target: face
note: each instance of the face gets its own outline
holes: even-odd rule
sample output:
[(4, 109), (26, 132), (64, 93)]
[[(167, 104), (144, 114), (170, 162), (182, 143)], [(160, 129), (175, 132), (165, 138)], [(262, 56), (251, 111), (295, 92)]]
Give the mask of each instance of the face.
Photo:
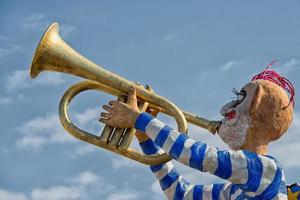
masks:
[(219, 127), (218, 134), (223, 141), (233, 150), (239, 150), (245, 143), (247, 132), (250, 126), (251, 122), (250, 111), (253, 99), (255, 98), (256, 90), (258, 86), (257, 83), (251, 82), (246, 85), (239, 91), (236, 91), (235, 93), (237, 97), (236, 99), (224, 105), (220, 110), (220, 114), (224, 116), (221, 126)]

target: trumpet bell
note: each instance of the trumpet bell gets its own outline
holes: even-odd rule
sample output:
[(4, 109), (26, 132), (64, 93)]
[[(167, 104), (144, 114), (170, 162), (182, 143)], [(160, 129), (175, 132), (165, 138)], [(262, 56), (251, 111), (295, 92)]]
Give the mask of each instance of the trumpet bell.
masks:
[[(55, 39), (56, 40), (60, 40), (60, 37), (54, 37), (58, 35), (58, 32), (59, 26), (57, 23), (53, 23), (46, 31), (43, 36), (40, 40), (37, 48), (36, 49), (30, 69), (30, 76), (31, 78), (35, 78), (41, 71), (43, 71), (42, 67), (44, 67), (46, 63), (48, 66), (53, 58), (54, 57), (49, 56), (49, 51), (46, 51), (50, 49), (45, 47), (50, 44), (52, 45), (56, 43)], [(54, 67), (52, 66), (50, 67), (48, 67), (48, 69), (52, 69)], [(51, 42), (48, 40), (52, 40)], [(50, 61), (49, 59), (50, 57)]]

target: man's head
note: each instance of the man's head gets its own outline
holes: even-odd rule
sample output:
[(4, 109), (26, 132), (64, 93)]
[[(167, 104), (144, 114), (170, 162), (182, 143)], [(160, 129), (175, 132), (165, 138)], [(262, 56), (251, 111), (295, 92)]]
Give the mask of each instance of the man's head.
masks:
[(221, 125), (218, 131), (220, 137), (231, 149), (235, 150), (244, 149), (245, 146), (262, 145), (266, 145), (270, 142), (278, 139), (287, 131), (292, 121), (293, 115), (293, 106), (286, 92), (283, 88), (271, 81), (267, 80), (262, 80), (254, 80), (245, 85), (240, 92), (236, 92), (238, 98), (223, 106), (220, 112), (224, 117)]

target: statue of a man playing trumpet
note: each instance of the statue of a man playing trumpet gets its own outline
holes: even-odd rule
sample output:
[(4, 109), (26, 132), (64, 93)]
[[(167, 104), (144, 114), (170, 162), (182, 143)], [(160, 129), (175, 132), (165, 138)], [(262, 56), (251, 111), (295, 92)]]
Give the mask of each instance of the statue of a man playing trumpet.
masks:
[(268, 199), (288, 199), (288, 190), (285, 181), (284, 172), (278, 160), (268, 154), (268, 146), (270, 142), (277, 140), (288, 130), (293, 118), (294, 97), (295, 93), (293, 86), (288, 80), (269, 68), (270, 64), (267, 69), (257, 75), (239, 91), (235, 91), (236, 99), (223, 106), (220, 112), (223, 117), (222, 122), (217, 132), (220, 138), (229, 146), (231, 150), (221, 150), (216, 147), (210, 146), (200, 141), (195, 141), (187, 136), (169, 127), (155, 117), (155, 112), (141, 112), (137, 104), (136, 90), (133, 86), (129, 93), (127, 102), (111, 101), (103, 107), (106, 112), (101, 113), (100, 121), (114, 127), (129, 128), (135, 128), (139, 131), (136, 135), (139, 140), (143, 152), (148, 155), (167, 153), (174, 159), (186, 165), (204, 172), (208, 172), (228, 181), (224, 183), (217, 183), (210, 185), (194, 185), (187, 182), (177, 171), (171, 161), (150, 167), (158, 180), (163, 191), (168, 199)]
[[(208, 172), (227, 181), (226, 183), (218, 183), (210, 185), (193, 185), (188, 183), (176, 170), (171, 162), (146, 162), (139, 159), (142, 155), (127, 149), (129, 143), (125, 142), (125, 156), (144, 163), (152, 163), (150, 168), (159, 181), (162, 189), (169, 199), (262, 199), (266, 200), (273, 199), (299, 199), (300, 186), (296, 184), (286, 187), (284, 172), (278, 160), (268, 154), (268, 146), (270, 142), (277, 140), (286, 133), (293, 119), (293, 114), (295, 90), (290, 81), (269, 68), (272, 63), (262, 72), (257, 75), (239, 91), (235, 91), (236, 99), (223, 106), (220, 112), (223, 117), (221, 123), (213, 123), (213, 133), (215, 129), (221, 138), (232, 150), (222, 150), (199, 141), (195, 141), (187, 136), (169, 127), (155, 117), (156, 111), (143, 112), (138, 108), (136, 93), (143, 97), (146, 102), (171, 112), (176, 119), (180, 130), (186, 130), (186, 121), (189, 115), (185, 115), (169, 101), (138, 86), (131, 82), (98, 66), (81, 55), (65, 43), (59, 36), (59, 27), (57, 23), (52, 23), (44, 34), (36, 50), (30, 70), (30, 77), (35, 78), (41, 71), (53, 71), (71, 74), (82, 77), (89, 80), (72, 85), (63, 95), (59, 108), (59, 114), (62, 125), (70, 134), (81, 140), (112, 151), (121, 154), (115, 144), (108, 148), (107, 146), (110, 135), (104, 128), (101, 137), (91, 134), (77, 127), (72, 122), (68, 114), (68, 105), (77, 94), (88, 89), (95, 89), (119, 96), (129, 91), (127, 102), (111, 101), (103, 107), (106, 112), (101, 113), (100, 121), (107, 124), (110, 132), (111, 127), (134, 128), (138, 130), (137, 136), (144, 154), (151, 155), (160, 155), (147, 157), (158, 157), (165, 159), (166, 153), (172, 158), (186, 165), (204, 172)], [(131, 140), (131, 135), (126, 133), (126, 138)], [(208, 120), (200, 120), (202, 124)]]

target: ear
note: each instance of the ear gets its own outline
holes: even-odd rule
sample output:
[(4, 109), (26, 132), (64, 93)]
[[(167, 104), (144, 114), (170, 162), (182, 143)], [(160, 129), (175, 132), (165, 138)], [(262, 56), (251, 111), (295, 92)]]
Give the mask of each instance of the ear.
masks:
[(256, 87), (255, 95), (253, 97), (252, 103), (250, 111), (250, 114), (252, 114), (256, 112), (260, 105), (262, 98), (263, 97), (265, 93), (264, 88), (260, 85), (262, 84), (258, 84), (257, 89)]

